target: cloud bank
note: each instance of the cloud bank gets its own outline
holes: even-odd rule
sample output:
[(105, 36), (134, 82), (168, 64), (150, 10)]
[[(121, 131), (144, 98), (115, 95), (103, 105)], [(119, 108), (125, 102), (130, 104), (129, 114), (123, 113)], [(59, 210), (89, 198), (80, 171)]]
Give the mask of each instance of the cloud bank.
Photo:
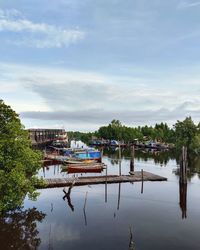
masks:
[(199, 110), (191, 110), (189, 107), (190, 103), (183, 103), (183, 104), (171, 110), (162, 108), (161, 109), (153, 110), (147, 109), (142, 111), (140, 110), (131, 110), (115, 111), (117, 110), (112, 111), (96, 109), (84, 109), (77, 111), (62, 111), (40, 112), (23, 112), (20, 114), (22, 118), (29, 118), (29, 119), (58, 121), (70, 123), (76, 123), (78, 122), (84, 124), (98, 124), (100, 125), (109, 123), (113, 119), (118, 119), (122, 121), (127, 124), (135, 125), (146, 124), (154, 124), (158, 122), (168, 121), (172, 125), (177, 119), (183, 119), (187, 116), (191, 116), (199, 119), (200, 108)]
[[(21, 65), (0, 64), (0, 72), (2, 72), (2, 77), (0, 81), (1, 88), (0, 92), (5, 98), (20, 114), (22, 119), (25, 123), (31, 120), (31, 128), (35, 124), (48, 124), (48, 126), (55, 126), (52, 124), (65, 124), (66, 128), (79, 125), (79, 129), (90, 130), (94, 125), (98, 126), (109, 123), (113, 119), (118, 119), (129, 125), (135, 125), (154, 124), (157, 122), (166, 121), (173, 125), (177, 119), (183, 119), (187, 116), (192, 116), (198, 122), (200, 118), (199, 83), (196, 79), (192, 79), (189, 73), (189, 79), (184, 75), (172, 75), (170, 80), (157, 79), (152, 75), (152, 79), (148, 76), (143, 78), (122, 76), (113, 76), (102, 74), (95, 72), (78, 71), (52, 68), (38, 67), (33, 67)], [(177, 83), (175, 86), (167, 84), (169, 81)], [(158, 82), (166, 83), (161, 86)]]

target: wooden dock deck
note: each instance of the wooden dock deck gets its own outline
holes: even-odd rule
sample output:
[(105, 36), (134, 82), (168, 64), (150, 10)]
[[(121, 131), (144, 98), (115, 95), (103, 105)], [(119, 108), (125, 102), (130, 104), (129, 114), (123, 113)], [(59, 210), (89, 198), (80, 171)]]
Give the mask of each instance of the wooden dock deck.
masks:
[(36, 187), (39, 188), (51, 188), (58, 187), (71, 186), (73, 182), (75, 186), (87, 185), (106, 184), (126, 182), (130, 182), (149, 181), (167, 181), (167, 178), (153, 174), (149, 172), (143, 171), (143, 176), (142, 178), (142, 173), (140, 171), (136, 171), (135, 173), (134, 171), (134, 175), (125, 175), (117, 176), (119, 175), (97, 176), (82, 177), (70, 178), (61, 178), (45, 179), (46, 183), (46, 187)]

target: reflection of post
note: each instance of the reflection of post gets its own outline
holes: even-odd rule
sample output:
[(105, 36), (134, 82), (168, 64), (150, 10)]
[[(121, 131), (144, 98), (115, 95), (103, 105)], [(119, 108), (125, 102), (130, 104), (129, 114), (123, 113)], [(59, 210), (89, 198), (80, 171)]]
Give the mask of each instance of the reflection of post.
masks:
[(43, 165), (43, 173), (45, 179), (45, 167)]
[(72, 187), (73, 187), (75, 183), (75, 179), (69, 188), (67, 193), (64, 188), (63, 191), (65, 193), (65, 197), (64, 195), (63, 199), (64, 201), (66, 197), (67, 199), (68, 204), (72, 211), (74, 211), (74, 207), (71, 202), (71, 197), (70, 196)]
[(179, 204), (182, 211), (182, 219), (188, 218), (187, 217), (187, 183), (183, 183), (179, 182)]
[(131, 148), (131, 154), (130, 167), (130, 172), (134, 172), (134, 157), (135, 153), (134, 144)]
[(135, 250), (135, 245), (133, 240), (133, 236), (131, 226), (130, 229), (130, 235), (129, 246), (129, 250)]
[(88, 192), (86, 192), (85, 200), (84, 205), (84, 209), (83, 207), (84, 216), (85, 224), (87, 227), (87, 221), (86, 212), (86, 208), (87, 196)]
[(141, 193), (143, 193), (143, 178), (144, 180), (143, 175), (143, 169), (141, 169), (141, 174), (142, 182), (141, 189)]
[(121, 158), (119, 161), (119, 174), (121, 177)]
[(120, 204), (121, 188), (121, 183), (119, 183), (118, 196), (118, 203), (117, 210), (119, 210)]
[(180, 166), (180, 171), (179, 188), (179, 204), (182, 211), (182, 219), (186, 218), (187, 216), (187, 168), (188, 164), (187, 159), (187, 147), (182, 146), (182, 152)]
[(105, 189), (105, 201), (107, 204), (107, 165), (106, 167), (106, 176)]
[(121, 146), (119, 141), (119, 174), (121, 177)]

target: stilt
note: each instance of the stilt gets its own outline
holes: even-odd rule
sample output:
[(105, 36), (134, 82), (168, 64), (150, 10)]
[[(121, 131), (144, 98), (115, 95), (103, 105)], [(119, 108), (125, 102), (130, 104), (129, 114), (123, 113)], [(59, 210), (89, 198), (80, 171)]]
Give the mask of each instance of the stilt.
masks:
[(121, 177), (121, 146), (119, 141), (119, 174)]
[(134, 157), (135, 153), (134, 144), (131, 148), (131, 154), (130, 167), (130, 172), (134, 172)]
[(182, 152), (180, 166), (180, 182), (183, 183), (187, 183), (187, 169), (188, 165), (187, 158), (187, 147), (182, 146), (184, 147), (182, 147)]

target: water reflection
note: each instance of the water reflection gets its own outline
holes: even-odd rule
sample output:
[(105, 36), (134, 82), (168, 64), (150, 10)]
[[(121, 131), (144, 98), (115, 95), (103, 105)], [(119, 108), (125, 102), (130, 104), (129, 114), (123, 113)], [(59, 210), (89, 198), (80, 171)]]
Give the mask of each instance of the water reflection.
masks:
[(31, 208), (23, 211), (21, 210), (16, 210), (18, 211), (8, 213), (3, 216), (0, 217), (0, 235), (1, 249), (36, 249), (40, 246), (41, 240), (38, 236), (37, 224), (38, 222), (42, 222), (46, 215), (43, 212), (39, 211), (35, 208)]
[(136, 250), (135, 245), (135, 243), (133, 239), (132, 229), (130, 226), (130, 235), (129, 246), (129, 250)]
[[(166, 166), (170, 160), (174, 159), (178, 161), (179, 157), (177, 156), (175, 152), (167, 150), (165, 151), (159, 151), (152, 149), (142, 149), (144, 150), (138, 149), (136, 147), (134, 157), (135, 159), (140, 161), (141, 160), (146, 161), (153, 160), (155, 164), (158, 164)], [(119, 154), (119, 150), (120, 149), (116, 148), (114, 150), (111, 148), (105, 148), (104, 151), (104, 155), (108, 156), (112, 165), (118, 164), (119, 163), (119, 159), (118, 154)], [(130, 148), (127, 149), (122, 147), (121, 152), (122, 159), (126, 159), (131, 157), (131, 153), (132, 153)]]
[(74, 205), (72, 205), (71, 200), (70, 193), (71, 195), (71, 190), (73, 186), (70, 186), (68, 189), (67, 193), (64, 188), (63, 191), (65, 194), (63, 197), (63, 199), (64, 201), (67, 197), (67, 201), (68, 205), (73, 212), (74, 210)]
[(182, 219), (186, 219), (187, 217), (187, 183), (183, 183), (179, 182), (179, 203), (182, 213)]

